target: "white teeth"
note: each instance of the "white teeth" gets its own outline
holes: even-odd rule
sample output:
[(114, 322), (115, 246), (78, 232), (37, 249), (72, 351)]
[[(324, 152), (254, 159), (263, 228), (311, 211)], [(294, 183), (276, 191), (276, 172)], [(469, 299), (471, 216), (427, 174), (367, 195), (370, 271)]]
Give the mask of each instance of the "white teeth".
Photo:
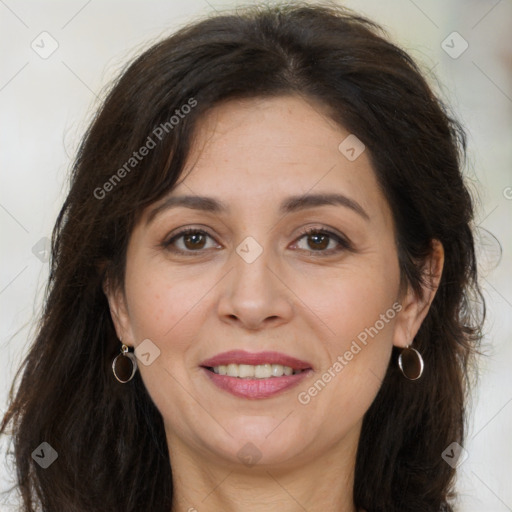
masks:
[(259, 379), (270, 378), (272, 375), (272, 365), (270, 364), (264, 364), (262, 365), (258, 365), (254, 367), (254, 377)]
[(239, 365), (235, 364), (231, 364), (227, 365), (227, 370), (226, 374), (229, 376), (234, 377), (238, 377), (239, 375)]
[(214, 374), (225, 375), (233, 377), (244, 378), (266, 379), (272, 377), (280, 377), (284, 375), (287, 376), (300, 372), (302, 370), (294, 370), (291, 367), (278, 364), (263, 364), (259, 365), (235, 364), (231, 364), (227, 365), (221, 365), (213, 367)]
[(242, 364), (238, 365), (238, 375), (234, 375), (242, 378), (247, 378), (254, 377), (255, 368), (253, 366), (245, 364)]
[(272, 376), (277, 377), (279, 377), (283, 375), (284, 373), (284, 368), (282, 365), (276, 364), (272, 364), (271, 366)]

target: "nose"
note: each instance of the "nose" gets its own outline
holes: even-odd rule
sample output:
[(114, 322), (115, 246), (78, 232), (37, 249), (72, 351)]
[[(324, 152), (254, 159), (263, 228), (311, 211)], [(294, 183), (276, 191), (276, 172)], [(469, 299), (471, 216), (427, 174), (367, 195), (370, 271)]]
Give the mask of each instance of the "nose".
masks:
[(218, 314), (222, 321), (250, 330), (259, 330), (270, 327), (275, 327), (289, 322), (293, 314), (293, 293), (287, 286), (279, 270), (279, 265), (275, 258), (270, 258), (270, 251), (264, 250), (255, 261), (248, 262), (234, 251), (232, 257), (234, 267), (222, 282), (221, 295), (218, 304)]

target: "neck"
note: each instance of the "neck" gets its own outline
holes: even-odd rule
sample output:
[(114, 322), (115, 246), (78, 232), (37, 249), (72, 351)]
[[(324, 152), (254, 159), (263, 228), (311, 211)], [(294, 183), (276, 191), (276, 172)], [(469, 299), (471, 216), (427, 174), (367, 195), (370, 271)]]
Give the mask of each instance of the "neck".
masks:
[(310, 512), (324, 512), (329, 509), (341, 512), (357, 512), (353, 502), (354, 473), (358, 431), (354, 439), (347, 439), (311, 460), (306, 456), (296, 457), (286, 463), (245, 465), (237, 461), (222, 459), (217, 455), (195, 452), (168, 433), (168, 440), (173, 476), (173, 504), (171, 512), (236, 512), (242, 510), (246, 512), (295, 512), (300, 509)]

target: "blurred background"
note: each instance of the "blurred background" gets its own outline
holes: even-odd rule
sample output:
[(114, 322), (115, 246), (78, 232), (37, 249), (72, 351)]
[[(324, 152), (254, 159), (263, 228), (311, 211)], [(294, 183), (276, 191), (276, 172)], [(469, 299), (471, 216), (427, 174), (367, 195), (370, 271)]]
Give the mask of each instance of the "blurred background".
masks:
[[(197, 0), (152, 0), (148, 1), (92, 0), (0, 0), (0, 43), (3, 50), (0, 57), (0, 226), (2, 234), (0, 276), (0, 413), (5, 407), (11, 382), (33, 338), (48, 272), (48, 253), (51, 230), (67, 190), (67, 176), (78, 145), (107, 86), (127, 62), (157, 40), (184, 24), (211, 13), (250, 3)], [(466, 512), (512, 512), (512, 434), (512, 14), (512, 0), (363, 0), (338, 2), (380, 23), (395, 41), (417, 60), (437, 93), (449, 104), (468, 131), (469, 157), (465, 172), (477, 204), (476, 229), (479, 248), (481, 281), (488, 307), (484, 345), (485, 357), (481, 359), (479, 383), (470, 407), (469, 431), (459, 469), (458, 488), (460, 495), (458, 510)], [(2, 459), (0, 463), (0, 490), (6, 489), (12, 481), (12, 473)], [(15, 510), (6, 498), (0, 510)], [(2, 457), (5, 452), (6, 440), (1, 439)], [(500, 241), (502, 254), (492, 235)]]

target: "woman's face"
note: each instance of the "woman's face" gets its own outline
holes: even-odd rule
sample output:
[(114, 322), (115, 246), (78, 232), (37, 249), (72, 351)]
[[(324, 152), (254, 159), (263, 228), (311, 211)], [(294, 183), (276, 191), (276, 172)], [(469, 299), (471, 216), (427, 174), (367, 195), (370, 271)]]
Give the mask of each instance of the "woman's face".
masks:
[(379, 187), (367, 153), (350, 134), (302, 99), (293, 96), (229, 102), (212, 110), (202, 122), (182, 179), (167, 197), (148, 208), (132, 233), (127, 254), (125, 293), (108, 294), (116, 328), (124, 343), (138, 348), (139, 370), (150, 395), (163, 416), (169, 445), (220, 463), (294, 464), (335, 453), (343, 443), (355, 450), (362, 419), (376, 395), (389, 362), (392, 345), (404, 346), (412, 340), (421, 320), (414, 297), (399, 294), (399, 269), (391, 211)]

